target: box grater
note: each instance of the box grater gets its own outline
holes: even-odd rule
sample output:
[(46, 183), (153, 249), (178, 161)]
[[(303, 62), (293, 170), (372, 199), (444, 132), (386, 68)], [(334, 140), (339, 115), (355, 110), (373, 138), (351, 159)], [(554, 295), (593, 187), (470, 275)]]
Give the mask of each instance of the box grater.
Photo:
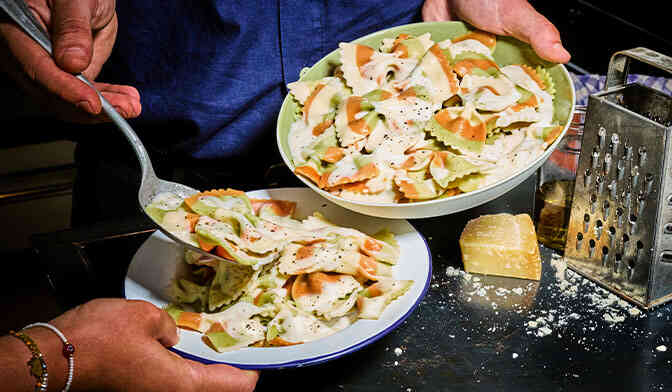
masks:
[(604, 90), (589, 97), (565, 247), (565, 255), (568, 264), (572, 269), (639, 306), (649, 308), (672, 299), (672, 126), (672, 98), (656, 90), (637, 83), (627, 83), (630, 61), (636, 60), (672, 73), (672, 58), (645, 48), (636, 48), (615, 53), (610, 62)]

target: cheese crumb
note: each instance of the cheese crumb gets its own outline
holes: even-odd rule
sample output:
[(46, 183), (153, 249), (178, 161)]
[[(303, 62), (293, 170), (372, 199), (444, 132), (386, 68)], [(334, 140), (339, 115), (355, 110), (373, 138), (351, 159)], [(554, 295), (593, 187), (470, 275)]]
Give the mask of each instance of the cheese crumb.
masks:
[(667, 347), (664, 345), (660, 345), (656, 347), (656, 351), (660, 352), (664, 352), (667, 351)]
[(399, 356), (403, 354), (403, 350), (400, 348), (398, 347), (394, 349), (394, 352), (396, 356)]
[(536, 335), (539, 337), (543, 337), (548, 335), (552, 333), (552, 330), (549, 328), (545, 326), (542, 327), (537, 330), (537, 331)]
[(603, 314), (603, 319), (608, 322), (612, 324), (623, 322), (625, 320), (625, 316), (617, 314), (618, 313), (610, 313), (608, 312)]
[(514, 359), (518, 358), (518, 354), (517, 353), (513, 353), (512, 356), (513, 360)]

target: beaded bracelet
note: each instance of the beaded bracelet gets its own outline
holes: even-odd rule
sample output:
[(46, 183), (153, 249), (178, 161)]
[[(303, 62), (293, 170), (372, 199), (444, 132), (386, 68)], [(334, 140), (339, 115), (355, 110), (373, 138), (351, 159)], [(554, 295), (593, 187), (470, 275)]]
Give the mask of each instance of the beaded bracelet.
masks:
[(46, 362), (36, 343), (27, 335), (21, 332), (16, 332), (10, 329), (9, 334), (19, 339), (28, 347), (31, 352), (31, 359), (27, 361), (30, 372), (31, 375), (35, 377), (37, 381), (35, 387), (35, 392), (46, 392), (48, 383), (48, 375)]
[[(68, 373), (65, 385), (61, 392), (68, 392), (71, 386), (73, 380), (74, 374), (74, 355), (75, 349), (73, 345), (69, 343), (67, 339), (62, 332), (52, 325), (47, 323), (41, 323), (39, 322), (28, 325), (21, 330), (23, 330), (35, 327), (41, 327), (46, 328), (52, 331), (60, 338), (63, 343), (63, 348), (62, 353), (64, 357), (68, 360)], [(46, 383), (45, 385), (45, 392), (46, 390)], [(45, 369), (46, 371), (46, 364)]]

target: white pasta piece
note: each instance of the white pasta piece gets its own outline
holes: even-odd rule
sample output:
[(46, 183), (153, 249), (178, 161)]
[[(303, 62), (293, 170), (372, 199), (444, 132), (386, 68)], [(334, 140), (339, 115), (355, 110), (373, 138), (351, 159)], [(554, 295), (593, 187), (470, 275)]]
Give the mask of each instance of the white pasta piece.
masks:
[[(447, 99), (456, 94), (458, 90), (458, 82), (456, 74), (442, 65), (442, 63), (446, 65), (447, 60), (437, 45), (430, 48), (427, 52), (416, 69), (412, 74), (420, 74), (431, 82), (426, 86), (432, 95), (432, 101), (437, 104), (441, 104)], [(413, 79), (414, 75), (410, 77)]]
[(394, 134), (383, 140), (383, 142), (373, 151), (372, 155), (374, 160), (379, 166), (384, 165), (399, 169), (407, 159), (405, 152), (425, 136), (422, 130), (414, 133), (402, 133)]
[(383, 86), (388, 83), (388, 76), (390, 81), (406, 79), (417, 64), (417, 60), (412, 58), (401, 58), (393, 54), (374, 52), (369, 62), (360, 67), (360, 71), (363, 77), (375, 81), (376, 87)]
[(521, 98), (521, 94), (516, 89), (514, 83), (504, 76), (497, 77), (481, 76), (470, 74), (466, 74), (463, 78), (460, 84), (460, 95), (464, 101), (472, 102), (477, 109), (487, 111), (501, 111), (515, 104)]
[(391, 127), (395, 127), (401, 131), (412, 132), (423, 125), (433, 116), (434, 112), (441, 108), (441, 103), (437, 103), (426, 101), (417, 97), (408, 97), (404, 99), (400, 99), (397, 97), (393, 97), (386, 100), (373, 103), (377, 112), (385, 116), (386, 120)]
[(501, 72), (505, 74), (508, 78), (516, 84), (536, 94), (543, 91), (534, 79), (519, 65), (508, 65), (510, 66), (500, 67)]
[(496, 121), (496, 127), (505, 127), (517, 122), (535, 122), (540, 121), (541, 117), (537, 111), (532, 107), (525, 107), (517, 112), (510, 109), (500, 113), (499, 117)]
[(446, 39), (437, 43), (440, 49), (447, 49), (452, 45), (452, 41), (450, 39)]
[(312, 97), (312, 101), (308, 102), (304, 107), (304, 120), (311, 128), (319, 124), (324, 120), (324, 116), (329, 113), (335, 111), (332, 103), (335, 96), (340, 95), (340, 90), (328, 84), (325, 84), (316, 92), (311, 93)]
[(545, 126), (549, 126), (553, 124), (554, 109), (552, 96), (545, 91), (540, 91), (536, 93), (537, 99), (540, 103), (538, 108), (539, 118), (537, 121), (536, 125)]
[(289, 91), (302, 106), (310, 95), (315, 86), (320, 82), (318, 81), (298, 81), (287, 84)]
[(468, 159), (475, 163), (484, 164), (490, 163), (490, 166), (483, 166), (481, 171), (486, 172), (491, 171), (497, 166), (501, 165), (506, 166), (503, 161), (511, 152), (518, 148), (525, 138), (525, 132), (516, 130), (508, 134), (504, 134), (497, 138), (490, 144), (485, 144), (480, 152), (476, 153), (466, 152), (464, 156)]
[[(349, 43), (340, 43), (340, 56), (342, 64), (342, 68), (347, 85), (351, 87), (354, 95), (361, 96), (379, 87), (375, 80), (364, 77), (358, 65), (358, 59), (362, 57), (366, 59), (370, 59), (374, 52), (371, 48), (361, 45)], [(357, 54), (359, 50), (360, 55)]]
[(289, 91), (300, 104), (303, 105), (318, 84), (326, 84), (338, 90), (342, 94), (347, 94), (345, 87), (340, 79), (336, 77), (326, 77), (319, 80), (298, 81), (287, 84)]
[(434, 151), (430, 150), (422, 150), (417, 150), (411, 153), (406, 155), (406, 161), (400, 166), (404, 169), (410, 171), (417, 171), (425, 169), (428, 165), (433, 156)]
[(461, 53), (466, 52), (471, 52), (481, 54), (493, 60), (491, 53), (492, 53), (491, 49), (478, 40), (472, 39), (468, 39), (451, 44), (447, 47), (453, 59), (454, 58)]
[(306, 160), (303, 153), (307, 147), (313, 143), (317, 138), (312, 134), (312, 130), (304, 121), (300, 119), (291, 124), (288, 136), (288, 143), (292, 159), (295, 166), (300, 166), (306, 162)]
[(389, 53), (391, 52), (393, 47), (396, 40), (395, 38), (383, 38), (381, 42), (379, 49), (380, 52)]
[[(319, 292), (311, 293), (298, 292), (294, 287), (292, 290), (292, 296), (298, 308), (306, 312), (313, 313), (323, 317), (328, 320), (333, 318), (342, 316), (350, 311), (355, 305), (357, 298), (357, 292), (362, 289), (361, 284), (350, 275), (341, 274), (343, 275), (333, 276), (317, 281), (322, 284)], [(316, 279), (328, 276), (320, 272), (303, 275), (298, 277), (294, 284), (295, 286), (300, 279)]]

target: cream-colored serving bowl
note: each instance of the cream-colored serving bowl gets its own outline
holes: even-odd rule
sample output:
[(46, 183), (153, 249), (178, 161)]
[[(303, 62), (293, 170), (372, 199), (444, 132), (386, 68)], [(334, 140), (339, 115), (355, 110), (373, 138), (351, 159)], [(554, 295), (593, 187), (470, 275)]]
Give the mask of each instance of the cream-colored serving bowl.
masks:
[[(535, 172), (546, 160), (554, 150), (567, 131), (574, 108), (575, 93), (572, 81), (565, 67), (559, 64), (551, 64), (540, 59), (533, 51), (529, 45), (509, 37), (497, 37), (496, 49), (493, 55), (497, 63), (503, 66), (514, 64), (543, 65), (547, 68), (555, 84), (556, 89), (554, 118), (565, 128), (555, 141), (545, 152), (526, 167), (506, 178), (481, 189), (446, 198), (401, 204), (354, 201), (335, 196), (321, 189), (303, 176), (297, 175), (306, 185), (319, 194), (342, 207), (367, 215), (389, 218), (422, 218), (440, 216), (457, 212), (483, 204), (500, 196), (514, 188)], [(383, 38), (394, 38), (402, 33), (418, 36), (427, 32), (431, 33), (431, 38), (436, 42), (457, 37), (468, 32), (467, 26), (460, 22), (429, 22), (404, 25), (380, 31), (358, 39), (352, 42), (378, 48)], [(293, 171), (295, 167), (291, 157), (288, 141), (288, 134), (298, 108), (296, 103), (288, 93), (283, 103), (278, 117), (277, 128), (277, 143), (285, 164)], [(319, 61), (309, 69), (302, 71), (301, 80), (316, 80), (328, 75), (333, 66), (340, 63), (338, 50), (334, 50)]]

